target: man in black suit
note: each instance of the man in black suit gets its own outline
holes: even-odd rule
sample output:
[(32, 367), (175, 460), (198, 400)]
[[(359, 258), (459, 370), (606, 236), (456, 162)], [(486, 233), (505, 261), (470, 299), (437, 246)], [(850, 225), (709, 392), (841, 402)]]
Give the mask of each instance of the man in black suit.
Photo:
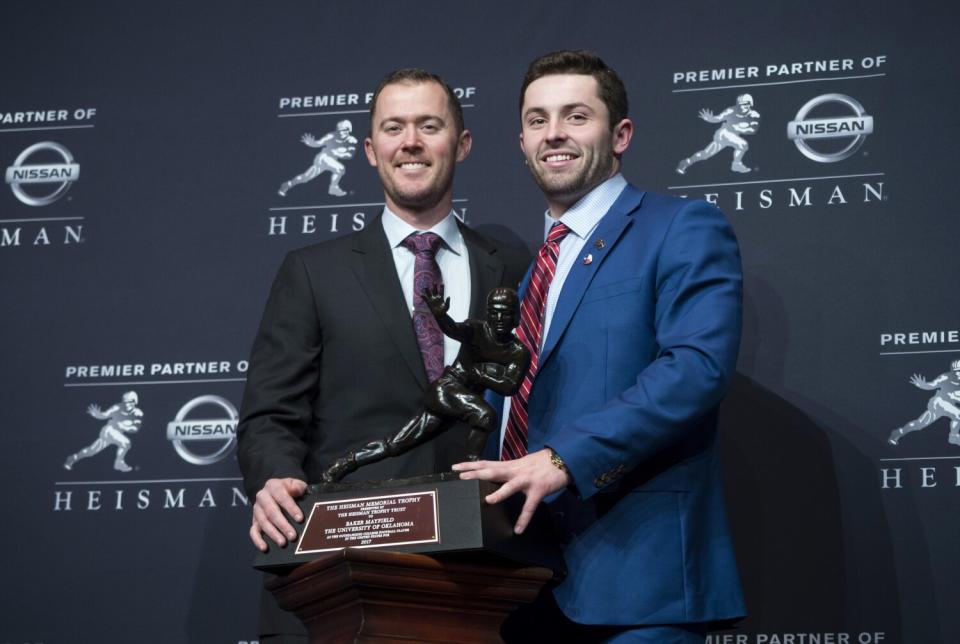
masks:
[[(256, 547), (266, 551), (268, 539), (281, 546), (296, 535), (289, 520), (304, 520), (294, 500), (304, 493), (308, 482), (320, 482), (323, 469), (338, 455), (397, 430), (418, 410), (428, 385), (428, 372), (436, 373), (441, 353), (435, 345), (431, 355), (411, 317), (413, 308), (423, 307), (412, 282), (421, 276), (421, 260), (412, 251), (415, 235), (434, 235), (434, 259), (451, 300), (451, 313), (457, 320), (483, 312), (488, 291), (497, 286), (517, 287), (528, 259), (462, 226), (452, 213), (453, 167), (470, 153), (471, 135), (464, 127), (461, 106), (452, 91), (439, 77), (421, 70), (401, 70), (386, 76), (376, 91), (371, 105), (370, 134), (363, 143), (369, 163), (376, 168), (385, 192), (385, 212), (358, 233), (289, 253), (275, 279), (252, 352), (238, 431), (238, 458), (248, 496), (254, 501), (250, 537)], [(345, 478), (379, 479), (400, 478), (447, 470), (466, 455), (466, 429), (460, 426), (400, 456), (375, 463)], [(267, 595), (261, 618), (261, 641), (306, 641), (270, 636), (304, 630), (292, 616), (277, 609)], [(457, 354), (458, 343), (441, 337), (443, 362), (449, 364)]]

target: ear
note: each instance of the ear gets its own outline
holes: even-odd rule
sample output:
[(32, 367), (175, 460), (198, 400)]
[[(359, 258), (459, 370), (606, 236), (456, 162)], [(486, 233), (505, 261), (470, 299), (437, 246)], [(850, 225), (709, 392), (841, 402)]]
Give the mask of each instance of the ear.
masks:
[(614, 126), (612, 134), (612, 145), (614, 154), (618, 156), (622, 155), (628, 148), (634, 132), (634, 125), (630, 119), (625, 118)]
[(369, 136), (364, 139), (364, 149), (369, 165), (376, 167), (377, 165), (377, 158), (373, 146), (372, 140)]
[(467, 158), (472, 148), (472, 135), (470, 131), (465, 128), (460, 134), (457, 146), (456, 161), (460, 162)]

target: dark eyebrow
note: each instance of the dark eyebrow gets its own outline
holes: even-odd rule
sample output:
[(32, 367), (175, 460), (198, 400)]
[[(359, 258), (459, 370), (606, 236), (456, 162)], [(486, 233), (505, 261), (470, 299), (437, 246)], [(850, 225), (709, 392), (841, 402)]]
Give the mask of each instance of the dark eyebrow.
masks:
[[(594, 110), (588, 104), (581, 102), (574, 102), (562, 106), (561, 112), (566, 113), (580, 109), (585, 109), (592, 112)], [(547, 110), (543, 108), (534, 106), (529, 108), (524, 112), (523, 117), (525, 118), (533, 113), (543, 113)]]
[(568, 112), (577, 109), (586, 109), (590, 111), (594, 111), (588, 104), (581, 102), (576, 102), (563, 106), (563, 111)]

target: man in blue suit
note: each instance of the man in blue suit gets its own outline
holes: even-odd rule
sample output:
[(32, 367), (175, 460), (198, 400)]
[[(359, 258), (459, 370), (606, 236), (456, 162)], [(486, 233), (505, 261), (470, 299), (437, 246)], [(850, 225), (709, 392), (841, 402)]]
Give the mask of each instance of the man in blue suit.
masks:
[(524, 614), (518, 612), (503, 627), (506, 640), (703, 643), (708, 623), (736, 620), (745, 613), (723, 502), (717, 442), (717, 410), (735, 368), (741, 325), (741, 269), (736, 239), (723, 214), (710, 204), (647, 193), (627, 183), (620, 173), (621, 158), (634, 135), (623, 84), (615, 72), (589, 51), (561, 51), (538, 58), (529, 66), (521, 91), (521, 146), (532, 175), (546, 197), (548, 240), (523, 286), (525, 304), (542, 302), (517, 333), (533, 339), (533, 380), (506, 404), (500, 459), (457, 464), (462, 476), (504, 483), (486, 499), (495, 504), (520, 491), (527, 496), (514, 530), (522, 533), (540, 500), (547, 502), (558, 529), (569, 574)]

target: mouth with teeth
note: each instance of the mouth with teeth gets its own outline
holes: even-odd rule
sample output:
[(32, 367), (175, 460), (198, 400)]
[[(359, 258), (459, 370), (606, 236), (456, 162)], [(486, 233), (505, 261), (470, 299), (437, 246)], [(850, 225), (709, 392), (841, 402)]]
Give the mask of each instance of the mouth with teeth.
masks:
[(397, 167), (403, 170), (407, 170), (412, 171), (423, 169), (429, 166), (426, 162), (416, 161), (400, 162)]
[(550, 152), (541, 157), (542, 161), (548, 165), (553, 166), (561, 166), (578, 158), (578, 155), (567, 152)]

